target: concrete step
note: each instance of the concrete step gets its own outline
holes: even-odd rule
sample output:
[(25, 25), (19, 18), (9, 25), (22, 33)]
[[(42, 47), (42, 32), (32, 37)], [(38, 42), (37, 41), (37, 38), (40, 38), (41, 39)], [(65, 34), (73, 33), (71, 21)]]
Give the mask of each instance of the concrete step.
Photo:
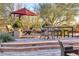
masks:
[(67, 56), (79, 56), (78, 54), (72, 53), (67, 53)]
[[(43, 41), (41, 42), (16, 42), (4, 43), (0, 43), (1, 46), (12, 46), (15, 47), (24, 46), (28, 47), (26, 46), (37, 46), (50, 45), (58, 45), (60, 44), (56, 41)], [(73, 44), (72, 42), (63, 42), (64, 45), (68, 45)]]
[(36, 50), (45, 49), (55, 48), (59, 48), (61, 46), (57, 45), (47, 45), (43, 46), (37, 46), (25, 47), (0, 47), (0, 50), (1, 52), (4, 51), (2, 52), (7, 51), (32, 51)]

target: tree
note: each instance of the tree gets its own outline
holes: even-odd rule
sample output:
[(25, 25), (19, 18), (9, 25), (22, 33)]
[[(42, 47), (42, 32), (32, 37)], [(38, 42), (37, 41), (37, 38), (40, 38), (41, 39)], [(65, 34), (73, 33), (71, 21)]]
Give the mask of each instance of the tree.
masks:
[(5, 19), (9, 16), (10, 12), (12, 12), (14, 9), (14, 4), (12, 3), (1, 3), (0, 6), (0, 16), (4, 18)]
[(71, 4), (67, 3), (58, 3), (50, 4), (52, 3), (48, 4), (47, 3), (45, 4), (39, 4), (40, 6), (39, 13), (40, 11), (40, 17), (42, 17), (45, 21), (45, 23), (49, 24), (47, 25), (57, 26), (58, 24), (58, 26), (64, 22), (65, 20), (66, 23), (70, 23), (70, 20), (71, 22), (74, 18), (74, 17), (78, 11), (77, 11), (79, 4), (75, 4), (69, 3)]

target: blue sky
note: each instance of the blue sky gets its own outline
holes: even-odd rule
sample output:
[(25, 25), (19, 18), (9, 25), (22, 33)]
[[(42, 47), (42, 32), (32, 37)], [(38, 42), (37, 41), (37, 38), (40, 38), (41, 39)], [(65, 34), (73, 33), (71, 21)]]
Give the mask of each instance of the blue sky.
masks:
[[(24, 8), (24, 7), (33, 11), (34, 11), (35, 6), (36, 7), (40, 8), (39, 7), (38, 3), (24, 3), (20, 4), (21, 7), (19, 8)], [(15, 10), (14, 8), (15, 11), (17, 9), (17, 5), (19, 4), (15, 4), (14, 6)]]
[(35, 7), (39, 7), (40, 6), (36, 3), (27, 3), (29, 4), (25, 4), (26, 8), (31, 9), (29, 10), (34, 10)]

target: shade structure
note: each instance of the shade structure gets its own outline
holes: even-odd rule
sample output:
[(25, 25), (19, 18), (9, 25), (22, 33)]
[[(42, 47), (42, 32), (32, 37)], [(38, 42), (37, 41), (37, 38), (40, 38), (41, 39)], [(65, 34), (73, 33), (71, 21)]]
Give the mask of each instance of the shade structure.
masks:
[(29, 16), (36, 16), (37, 14), (25, 8), (20, 9), (12, 12), (10, 13), (13, 14), (15, 15), (15, 14), (19, 16), (19, 20), (20, 18), (20, 17), (24, 15)]

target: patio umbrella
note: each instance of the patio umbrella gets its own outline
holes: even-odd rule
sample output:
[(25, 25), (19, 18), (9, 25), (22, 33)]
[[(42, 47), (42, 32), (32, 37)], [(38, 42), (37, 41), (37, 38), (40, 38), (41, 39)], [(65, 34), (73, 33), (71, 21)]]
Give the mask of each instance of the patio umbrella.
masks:
[(23, 17), (23, 15), (30, 16), (36, 16), (37, 14), (25, 8), (21, 8), (23, 9), (20, 9), (12, 12), (10, 13), (15, 15), (13, 16), (18, 15), (19, 17), (19, 21), (22, 15)]

